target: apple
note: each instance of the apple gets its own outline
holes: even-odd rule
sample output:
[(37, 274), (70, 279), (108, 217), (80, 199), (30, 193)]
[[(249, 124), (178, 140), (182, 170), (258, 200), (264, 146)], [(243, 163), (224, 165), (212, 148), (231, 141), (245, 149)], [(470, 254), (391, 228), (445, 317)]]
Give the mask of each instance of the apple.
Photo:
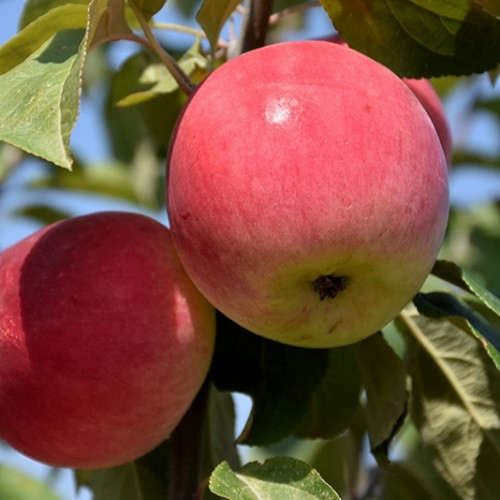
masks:
[[(448, 121), (441, 101), (433, 86), (427, 79), (423, 78), (418, 79), (402, 78), (418, 99), (428, 114), (433, 123), (441, 143), (447, 162), (449, 168), (451, 167), (452, 159), (452, 137)], [(339, 44), (348, 45), (339, 34), (336, 33), (319, 38), (318, 40), (328, 41)]]
[(158, 222), (137, 213), (102, 212), (65, 220), (46, 227), (0, 253), (0, 438), (25, 455), (53, 466), (81, 468), (99, 468), (119, 465), (141, 456), (162, 442), (175, 427), (187, 410), (205, 379), (213, 353), (215, 324), (215, 310), (193, 285), (180, 264), (168, 229)]
[(442, 146), (449, 169), (452, 163), (452, 149), (453, 149), (451, 132), (444, 110), (442, 103), (434, 88), (427, 79), (415, 79), (403, 78), (403, 80), (417, 97), (429, 116), (434, 125)]
[(352, 343), (369, 336), (390, 322), (419, 290), (433, 266), (445, 232), (449, 206), (447, 165), (440, 143), (429, 116), (409, 88), (392, 71), (349, 47), (321, 41), (300, 41), (275, 44), (240, 55), (216, 69), (191, 96), (176, 125), (167, 160), (168, 213), (174, 242), (181, 260), (194, 283), (215, 307), (235, 322), (257, 334), (289, 345), (326, 348)]

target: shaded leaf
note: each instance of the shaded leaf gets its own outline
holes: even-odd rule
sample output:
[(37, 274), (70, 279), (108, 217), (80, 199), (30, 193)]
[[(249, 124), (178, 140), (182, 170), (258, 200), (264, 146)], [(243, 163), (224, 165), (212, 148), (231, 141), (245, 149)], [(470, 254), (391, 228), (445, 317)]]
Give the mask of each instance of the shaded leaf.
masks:
[(495, 169), (500, 169), (500, 156), (496, 157), (489, 156), (483, 155), (479, 153), (475, 153), (468, 151), (455, 150), (453, 154), (453, 164), (454, 168), (462, 165), (475, 165)]
[(355, 478), (356, 472), (359, 466), (358, 462), (359, 458), (357, 454), (357, 444), (351, 432), (347, 432), (335, 438), (322, 443), (319, 449), (308, 462), (314, 467), (325, 481), (334, 487), (337, 493), (343, 498), (349, 498), (349, 492), (351, 485), (355, 483)]
[(135, 461), (116, 467), (92, 470), (75, 470), (77, 486), (86, 486), (93, 491), (93, 500), (135, 500), (139, 499), (158, 500), (165, 500), (167, 493), (166, 473), (165, 466), (167, 458), (167, 445), (163, 443), (152, 451)]
[(494, 69), (500, 61), (500, 19), (490, 12), (483, 9), (481, 3), (473, 0), (449, 0), (445, 2), (437, 2), (429, 0), (359, 0), (355, 2), (348, 0), (320, 0), (332, 21), (335, 27), (350, 46), (385, 65), (401, 76), (416, 78), (446, 75), (465, 75)]
[(420, 450), (409, 459), (404, 461), (392, 462), (386, 469), (383, 478), (383, 496), (385, 500), (445, 500), (460, 500), (460, 498), (434, 468), (432, 463), (426, 455)]
[(406, 385), (406, 372), (402, 362), (380, 333), (367, 338), (356, 344), (361, 379), (365, 389), (367, 401), (366, 410), (367, 425), (372, 453), (382, 463), (387, 461), (388, 448), (392, 440), (404, 421), (407, 409), (408, 393)]
[[(451, 210), (450, 217), (442, 254), (444, 259), (449, 261), (460, 262), (461, 266), (480, 280), (482, 285), (498, 297), (500, 293), (500, 262), (498, 250), (500, 246), (500, 204), (490, 203), (465, 210)], [(495, 314), (492, 310), (491, 314)]]
[(346, 430), (350, 424), (358, 406), (361, 392), (361, 384), (359, 371), (355, 353), (355, 347), (351, 345), (329, 350), (328, 365), (326, 372), (321, 381), (313, 393), (312, 398), (308, 406), (308, 412), (300, 426), (294, 434), (299, 437), (312, 439), (319, 438), (328, 439), (337, 436)]
[(321, 477), (318, 473), (307, 464), (299, 460), (287, 457), (279, 457), (266, 460), (263, 464), (252, 462), (246, 465), (236, 473), (232, 471), (228, 464), (224, 462), (216, 468), (210, 479), (210, 490), (223, 498), (238, 500), (269, 500), (283, 498), (294, 500), (311, 500), (315, 499), (334, 500), (340, 500), (340, 498), (331, 487)]
[(483, 500), (496, 499), (500, 488), (500, 476), (495, 470), (500, 459), (500, 375), (478, 342), (450, 322), (403, 314), (401, 318), (409, 336), (413, 340), (410, 370), (412, 378), (412, 397), (411, 414), (420, 434), (425, 448), (432, 458), (437, 469), (446, 481), (453, 487), (460, 498), (479, 498)]
[(500, 300), (488, 290), (482, 286), (478, 280), (455, 263), (448, 261), (438, 260), (435, 264), (432, 270), (432, 274), (473, 294), (478, 298), (497, 315), (500, 316)]
[(196, 16), (196, 19), (200, 26), (206, 34), (210, 43), (212, 55), (214, 55), (217, 48), (220, 33), (225, 23), (240, 2), (240, 0), (204, 0)]
[(124, 35), (132, 33), (127, 23), (125, 16), (125, 5), (124, 0), (93, 0), (89, 6), (88, 50), (90, 51), (101, 43), (108, 40), (111, 35)]
[(218, 312), (216, 348), (210, 374), (210, 378), (219, 390), (243, 393), (249, 395), (253, 401), (252, 411), (244, 430), (238, 439), (240, 443), (252, 445), (266, 445), (283, 439), (293, 433), (307, 414), (309, 402), (316, 387), (327, 369), (329, 350), (297, 348), (272, 341), (249, 332)]
[(49, 206), (41, 205), (33, 205), (29, 206), (25, 206), (15, 212), (15, 215), (26, 217), (33, 219), (46, 225), (51, 224), (60, 220), (68, 217), (69, 214), (61, 211)]
[(112, 163), (99, 166), (83, 167), (77, 163), (72, 172), (59, 169), (51, 169), (49, 176), (31, 183), (31, 187), (42, 188), (50, 188), (65, 189), (114, 197), (127, 201), (135, 202), (153, 209), (157, 208), (155, 200), (147, 197), (141, 196), (134, 184), (134, 178), (127, 166), (120, 163)]
[(161, 9), (166, 2), (166, 0), (133, 0), (134, 4), (135, 4), (146, 19), (149, 19)]
[(168, 468), (169, 498), (173, 499), (182, 498), (194, 498), (201, 485), (207, 482), (210, 474), (220, 462), (226, 460), (235, 468), (239, 467), (239, 459), (234, 441), (234, 410), (232, 398), (229, 393), (222, 393), (218, 391), (210, 384), (204, 384), (191, 406), (168, 440)]
[[(81, 5), (73, 4), (62, 5), (37, 18), (8, 41), (0, 47), (0, 75), (4, 74), (24, 61), (58, 32), (71, 29), (85, 28), (87, 24), (87, 2)], [(10, 94), (1, 94), (5, 96)]]
[(72, 160), (69, 150), (69, 138), (78, 114), (80, 81), (85, 52), (84, 30), (65, 30), (56, 34), (23, 62), (8, 72), (0, 76), (0, 114), (3, 118), (0, 122), (0, 139), (5, 141), (57, 165), (70, 169)]
[(429, 317), (438, 318), (446, 317), (461, 329), (472, 334), (481, 340), (482, 344), (485, 348), (499, 370), (500, 370), (500, 332), (492, 325), (486, 321), (465, 303), (458, 298), (450, 294), (442, 292), (432, 292), (434, 293), (418, 294), (414, 299), (414, 303), (420, 313)]

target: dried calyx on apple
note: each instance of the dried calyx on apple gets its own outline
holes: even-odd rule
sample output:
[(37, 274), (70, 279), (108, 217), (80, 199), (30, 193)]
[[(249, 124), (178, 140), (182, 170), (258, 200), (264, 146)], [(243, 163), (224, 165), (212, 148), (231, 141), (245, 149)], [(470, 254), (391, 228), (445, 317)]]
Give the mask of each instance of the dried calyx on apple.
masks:
[(377, 331), (393, 319), (421, 287), (435, 262), (445, 231), (449, 207), (447, 162), (435, 127), (418, 99), (400, 78), (383, 66), (349, 47), (324, 41), (284, 42), (248, 52), (220, 66), (194, 91), (180, 117), (171, 141), (167, 165), (168, 210), (174, 243), (186, 271), (200, 291), (225, 315), (256, 334), (291, 345), (325, 348), (353, 343)]

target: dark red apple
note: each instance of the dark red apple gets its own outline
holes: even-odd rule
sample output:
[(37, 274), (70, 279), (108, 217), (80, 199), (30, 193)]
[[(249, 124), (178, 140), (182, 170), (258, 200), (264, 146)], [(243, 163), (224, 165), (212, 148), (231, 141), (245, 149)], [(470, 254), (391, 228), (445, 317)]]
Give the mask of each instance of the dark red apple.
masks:
[(141, 456), (163, 441), (179, 422), (205, 379), (213, 351), (215, 323), (214, 309), (201, 295), (185, 273), (176, 255), (168, 229), (152, 219), (137, 214), (107, 212), (72, 218), (47, 227), (0, 253), (0, 438), (31, 458), (56, 466), (83, 468), (98, 468), (119, 465)]

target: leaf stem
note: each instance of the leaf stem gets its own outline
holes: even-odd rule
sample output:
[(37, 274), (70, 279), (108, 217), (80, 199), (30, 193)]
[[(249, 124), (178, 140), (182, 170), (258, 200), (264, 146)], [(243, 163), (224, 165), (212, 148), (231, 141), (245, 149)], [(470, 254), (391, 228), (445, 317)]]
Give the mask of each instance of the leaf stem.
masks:
[(321, 7), (321, 4), (319, 0), (315, 0), (298, 5), (270, 15), (269, 18), (269, 25), (274, 25), (282, 19), (290, 15), (301, 13), (306, 11), (312, 8)]
[(176, 81), (180, 88), (186, 95), (190, 95), (194, 89), (194, 86), (187, 76), (177, 63), (174, 58), (163, 49), (153, 34), (147, 22), (133, 0), (129, 0), (129, 3), (149, 43), (150, 48), (155, 52), (163, 64), (165, 65)]

